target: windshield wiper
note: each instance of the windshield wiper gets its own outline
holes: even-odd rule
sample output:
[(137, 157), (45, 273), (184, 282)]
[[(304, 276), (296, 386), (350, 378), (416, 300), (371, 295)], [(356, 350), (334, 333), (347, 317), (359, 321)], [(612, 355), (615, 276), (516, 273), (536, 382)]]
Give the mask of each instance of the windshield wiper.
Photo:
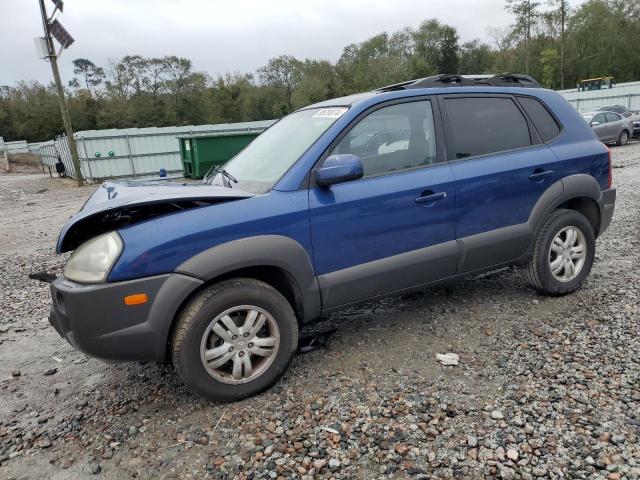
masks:
[[(205, 180), (207, 183), (211, 183), (215, 177), (219, 174), (221, 174), (223, 182), (223, 186), (228, 186), (228, 188), (232, 188), (231, 182), (238, 183), (238, 180), (223, 168), (219, 164), (210, 170), (205, 176)], [(227, 180), (227, 184), (225, 184), (225, 179)]]
[(231, 186), (231, 181), (235, 182), (233, 183), (238, 183), (238, 180), (224, 169), (225, 168), (220, 168), (220, 172), (223, 176), (223, 177), (228, 179), (229, 181), (229, 188), (233, 188)]

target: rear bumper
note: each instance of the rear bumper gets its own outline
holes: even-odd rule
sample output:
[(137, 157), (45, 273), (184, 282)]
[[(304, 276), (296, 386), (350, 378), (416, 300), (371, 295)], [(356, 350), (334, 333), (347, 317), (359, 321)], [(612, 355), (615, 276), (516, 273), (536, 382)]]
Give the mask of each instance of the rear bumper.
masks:
[(599, 203), (600, 207), (601, 217), (600, 227), (598, 232), (598, 236), (602, 235), (606, 230), (609, 226), (611, 222), (614, 210), (616, 197), (616, 188), (610, 188), (602, 191), (602, 195)]
[[(52, 305), (49, 320), (58, 333), (77, 349), (89, 355), (103, 359), (161, 361), (165, 359), (168, 337), (174, 316), (182, 303), (203, 282), (195, 278), (179, 274), (168, 274), (129, 281), (90, 285), (82, 284), (60, 277), (51, 283)], [(133, 306), (125, 306), (124, 296), (145, 292), (148, 297), (147, 303)]]

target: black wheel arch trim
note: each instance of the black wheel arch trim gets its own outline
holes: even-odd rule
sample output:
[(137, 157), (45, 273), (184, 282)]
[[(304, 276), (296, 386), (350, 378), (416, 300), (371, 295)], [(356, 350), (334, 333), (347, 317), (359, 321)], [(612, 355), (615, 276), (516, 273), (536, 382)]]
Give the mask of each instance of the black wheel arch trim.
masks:
[(532, 229), (532, 236), (527, 253), (531, 252), (537, 233), (551, 213), (562, 204), (574, 199), (581, 198), (588, 198), (594, 201), (598, 207), (599, 213), (600, 228), (594, 229), (597, 236), (604, 231), (605, 223), (603, 218), (604, 214), (603, 195), (601, 188), (597, 181), (593, 176), (586, 174), (574, 174), (563, 178), (554, 183), (543, 193), (534, 206), (527, 222)]
[(286, 272), (294, 279), (297, 284), (303, 309), (301, 321), (305, 322), (318, 318), (321, 311), (320, 291), (311, 260), (305, 248), (298, 242), (290, 237), (279, 235), (260, 235), (231, 241), (209, 248), (185, 261), (176, 268), (176, 272), (195, 277), (206, 282), (238, 270), (254, 267), (276, 267)]

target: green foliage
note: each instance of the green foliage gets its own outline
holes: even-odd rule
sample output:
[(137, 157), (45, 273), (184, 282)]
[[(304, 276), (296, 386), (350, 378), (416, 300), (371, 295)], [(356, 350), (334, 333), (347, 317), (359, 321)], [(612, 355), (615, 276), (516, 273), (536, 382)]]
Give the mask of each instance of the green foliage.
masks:
[(483, 43), (476, 39), (470, 42), (466, 42), (460, 46), (459, 55), (459, 74), (490, 74), (495, 64), (495, 54), (488, 45)]
[(73, 61), (74, 67), (74, 74), (78, 76), (69, 82), (69, 86), (78, 89), (84, 89), (91, 95), (92, 91), (103, 83), (105, 75), (103, 68), (97, 66), (90, 60), (82, 58), (78, 58)]
[[(267, 65), (258, 69), (258, 75), (265, 85), (269, 85), (281, 90), (285, 93), (286, 101), (286, 109), (281, 112), (286, 114), (292, 110), (292, 98), (294, 89), (296, 89), (302, 80), (302, 63), (291, 55), (282, 55), (281, 56), (270, 59)], [(282, 107), (279, 106), (274, 114), (279, 114)]]
[(407, 79), (410, 72), (407, 62), (400, 52), (391, 48), (392, 44), (388, 33), (381, 33), (359, 44), (351, 44), (346, 47), (337, 63), (336, 68), (338, 78), (339, 92), (345, 94), (363, 91), (387, 84), (399, 82)]
[(458, 52), (459, 54), (458, 35), (456, 29), (450, 26), (442, 24), (437, 19), (430, 19), (422, 23), (416, 31), (412, 33), (414, 45), (413, 66), (413, 77), (420, 77), (432, 75), (440, 73), (458, 73)]
[(543, 73), (541, 80), (542, 85), (549, 88), (556, 84), (558, 79), (558, 66), (559, 54), (557, 50), (553, 48), (542, 50), (540, 57), (540, 61)]
[[(502, 72), (529, 73), (549, 88), (559, 88), (562, 83), (571, 87), (584, 78), (613, 75), (620, 82), (640, 79), (640, 23), (640, 0), (587, 0), (571, 9), (567, 0), (505, 0), (505, 6), (513, 15), (513, 24), (507, 29), (488, 28), (489, 44), (476, 39), (460, 43), (456, 28), (434, 19), (426, 19), (415, 29), (408, 27), (392, 33), (382, 32), (362, 42), (347, 45), (335, 64), (325, 60), (308, 59), (300, 60), (286, 54), (272, 58), (254, 74), (229, 73), (215, 78), (194, 70), (190, 59), (173, 56), (149, 58), (138, 55), (128, 55), (101, 67), (85, 57), (74, 60), (74, 76), (66, 93), (75, 130), (235, 122), (276, 118), (309, 104), (415, 78), (444, 73), (478, 74)], [(64, 132), (54, 86), (22, 81), (10, 86), (0, 86), (0, 134), (5, 140), (24, 139), (35, 141), (51, 139)]]

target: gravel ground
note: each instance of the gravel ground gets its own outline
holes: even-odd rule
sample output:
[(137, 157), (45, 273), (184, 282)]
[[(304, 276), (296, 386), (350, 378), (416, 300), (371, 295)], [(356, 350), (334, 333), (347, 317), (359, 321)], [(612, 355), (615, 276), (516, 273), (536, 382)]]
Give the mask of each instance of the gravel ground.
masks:
[[(516, 269), (505, 269), (448, 285), (342, 312), (326, 321), (339, 327), (325, 348), (298, 355), (284, 378), (273, 389), (248, 400), (226, 405), (207, 402), (185, 390), (170, 365), (106, 364), (75, 351), (47, 324), (48, 284), (28, 278), (29, 273), (44, 271), (60, 274), (65, 258), (53, 255), (53, 243), (65, 219), (79, 208), (95, 187), (75, 188), (71, 182), (38, 175), (0, 175), (0, 270), (0, 478), (137, 478), (224, 478), (228, 479), (353, 478), (583, 478), (640, 479), (640, 274), (639, 270), (640, 142), (613, 149), (618, 198), (613, 224), (598, 242), (597, 258), (591, 275), (581, 290), (564, 298), (541, 297), (529, 289)], [(449, 352), (459, 354), (459, 366), (441, 366), (434, 355)]]

